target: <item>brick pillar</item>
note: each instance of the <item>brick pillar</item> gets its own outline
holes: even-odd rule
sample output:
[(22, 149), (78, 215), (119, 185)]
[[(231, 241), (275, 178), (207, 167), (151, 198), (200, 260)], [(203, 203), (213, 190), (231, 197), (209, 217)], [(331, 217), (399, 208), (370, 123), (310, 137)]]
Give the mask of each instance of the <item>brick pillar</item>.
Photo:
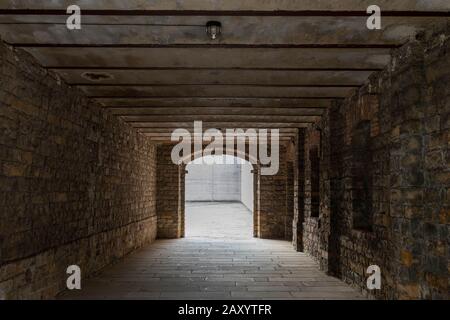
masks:
[[(259, 234), (261, 238), (270, 239), (281, 239), (285, 240), (286, 236), (286, 182), (287, 178), (286, 161), (286, 146), (280, 146), (279, 172), (274, 175), (259, 175), (260, 204), (259, 209)], [(293, 225), (289, 222), (289, 229)]]
[(183, 164), (179, 166), (179, 185), (178, 183), (179, 191), (179, 229), (180, 229), (179, 233), (179, 237), (184, 237), (185, 235), (185, 177), (187, 173), (185, 164)]
[(253, 164), (253, 168), (252, 172), (254, 176), (253, 177), (254, 202), (253, 211), (253, 227), (254, 231), (253, 234), (255, 238), (261, 237), (260, 236), (260, 173), (259, 166)]
[(172, 145), (163, 145), (158, 147), (157, 156), (157, 213), (158, 229), (157, 238), (179, 238), (184, 236), (184, 170), (184, 166), (174, 164), (171, 159), (171, 155)]
[(298, 251), (303, 251), (303, 231), (304, 209), (304, 202), (305, 192), (304, 188), (305, 180), (304, 182), (305, 174), (304, 159), (305, 137), (305, 130), (300, 128), (296, 138), (295, 147), (296, 147), (295, 154), (294, 186), (294, 199), (296, 200), (294, 204), (293, 231), (293, 244), (294, 248)]
[(285, 228), (285, 240), (292, 241), (293, 237), (293, 221), (295, 208), (294, 193), (294, 183), (295, 179), (294, 172), (294, 161), (288, 161), (287, 164), (286, 190), (286, 205)]

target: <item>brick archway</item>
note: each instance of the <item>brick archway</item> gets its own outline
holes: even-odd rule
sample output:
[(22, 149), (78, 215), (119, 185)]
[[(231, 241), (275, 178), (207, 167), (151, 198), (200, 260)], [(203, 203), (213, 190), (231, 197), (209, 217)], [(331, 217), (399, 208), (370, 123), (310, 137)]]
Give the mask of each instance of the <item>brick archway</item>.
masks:
[[(207, 155), (200, 157), (193, 155), (193, 160), (185, 164), (184, 191), (184, 201), (180, 204), (184, 207), (181, 212), (184, 225), (185, 237), (203, 237), (245, 239), (258, 236), (258, 230), (255, 226), (259, 220), (259, 213), (257, 199), (259, 191), (257, 187), (257, 166), (246, 160), (246, 154), (238, 155), (224, 155), (225, 159), (221, 156)], [(215, 161), (219, 158), (224, 162), (204, 162), (201, 160)]]
[[(245, 152), (241, 152), (238, 150), (227, 148), (223, 148), (224, 155), (227, 155), (242, 159), (248, 162), (252, 165), (253, 181), (253, 237), (260, 237), (261, 234), (260, 229), (260, 188), (260, 162), (249, 153), (247, 147)], [(179, 192), (180, 196), (179, 205), (179, 211), (178, 216), (179, 216), (177, 229), (179, 230), (179, 237), (185, 237), (185, 188), (186, 184), (185, 179), (186, 173), (186, 164), (189, 160), (193, 161), (204, 156), (203, 153), (205, 149), (205, 145), (203, 145), (202, 151), (192, 152), (184, 157), (181, 165), (179, 165)]]
[[(253, 166), (254, 180), (254, 208), (253, 235), (258, 238), (292, 240), (293, 229), (292, 224), (295, 209), (287, 203), (292, 200), (291, 189), (288, 185), (294, 182), (288, 176), (288, 149), (283, 144), (280, 148), (280, 170), (276, 175), (270, 176), (261, 175), (261, 164), (255, 159), (250, 158), (249, 152), (240, 153), (224, 148), (224, 154), (231, 155), (249, 161)], [(157, 167), (157, 204), (158, 238), (182, 238), (185, 234), (184, 226), (185, 222), (185, 177), (186, 173), (185, 164), (173, 164), (171, 157), (172, 145), (165, 145), (158, 146)], [(200, 156), (200, 152), (196, 153), (193, 152), (186, 156), (186, 163)], [(273, 201), (281, 197), (285, 201)]]

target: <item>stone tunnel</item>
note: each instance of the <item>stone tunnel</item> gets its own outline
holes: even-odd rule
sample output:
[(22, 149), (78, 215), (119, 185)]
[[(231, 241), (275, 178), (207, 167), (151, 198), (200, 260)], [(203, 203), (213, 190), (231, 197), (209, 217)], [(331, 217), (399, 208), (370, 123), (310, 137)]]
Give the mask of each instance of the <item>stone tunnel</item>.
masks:
[[(379, 0), (381, 27), (372, 30), (368, 25), (370, 1), (177, 1), (42, 1), (20, 0), (0, 3), (0, 299), (70, 299), (74, 298), (212, 299), (269, 298), (286, 299), (449, 299), (450, 99), (450, 1)], [(190, 161), (203, 156), (209, 145), (204, 139), (196, 146), (194, 128), (201, 120), (203, 132), (224, 136), (219, 144), (225, 153), (252, 162), (251, 239), (192, 239), (185, 236), (187, 161), (173, 162), (174, 130), (193, 133), (186, 158)], [(269, 144), (277, 141), (278, 165), (275, 174), (266, 174), (257, 146), (249, 131), (267, 130)], [(67, 290), (67, 267), (77, 265), (82, 273), (83, 290)], [(68, 28), (68, 7), (79, 2), (80, 28)], [(379, 269), (381, 285), (375, 289), (367, 286), (370, 266)], [(209, 21), (220, 23), (216, 39), (206, 27)], [(236, 153), (239, 138), (244, 152)], [(233, 137), (227, 129), (242, 130)]]

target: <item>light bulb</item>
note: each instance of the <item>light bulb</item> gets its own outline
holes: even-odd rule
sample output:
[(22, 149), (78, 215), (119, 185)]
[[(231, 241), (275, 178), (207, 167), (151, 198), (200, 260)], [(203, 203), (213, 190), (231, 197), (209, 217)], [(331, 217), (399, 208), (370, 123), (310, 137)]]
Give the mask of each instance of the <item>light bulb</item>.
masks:
[(221, 23), (216, 21), (209, 21), (206, 25), (206, 31), (209, 37), (213, 40), (215, 40), (220, 36), (221, 32)]

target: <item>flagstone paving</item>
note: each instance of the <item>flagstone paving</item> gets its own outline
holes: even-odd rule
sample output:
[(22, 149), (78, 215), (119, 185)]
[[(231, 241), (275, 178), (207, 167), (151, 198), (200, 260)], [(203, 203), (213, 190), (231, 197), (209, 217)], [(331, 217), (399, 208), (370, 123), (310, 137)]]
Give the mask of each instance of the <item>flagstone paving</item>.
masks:
[[(190, 238), (167, 240), (158, 240), (152, 244), (135, 252), (120, 262), (107, 268), (96, 277), (82, 281), (82, 290), (65, 291), (58, 298), (63, 299), (230, 299), (363, 299), (362, 295), (338, 279), (328, 276), (318, 269), (317, 264), (306, 254), (295, 251), (289, 241), (267, 240), (251, 238), (242, 240), (232, 235), (237, 229), (229, 220), (223, 227), (235, 230), (224, 237), (201, 237), (200, 229), (196, 230)], [(248, 231), (248, 225), (241, 222), (241, 227)], [(236, 218), (236, 213), (230, 214), (229, 219)]]
[(361, 295), (338, 279), (329, 276), (318, 270), (317, 264), (307, 255), (294, 251), (290, 243), (285, 241), (255, 239), (249, 240), (222, 240), (206, 239), (187, 239), (159, 240), (131, 255), (119, 263), (104, 270), (99, 276), (82, 282), (82, 290), (64, 292), (59, 297), (63, 299), (362, 299)]

